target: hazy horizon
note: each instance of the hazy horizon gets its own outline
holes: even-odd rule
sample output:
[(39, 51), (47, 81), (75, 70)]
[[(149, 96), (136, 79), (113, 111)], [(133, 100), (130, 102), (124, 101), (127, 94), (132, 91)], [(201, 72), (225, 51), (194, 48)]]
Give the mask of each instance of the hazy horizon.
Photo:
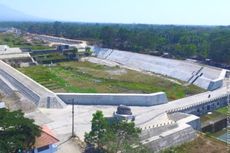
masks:
[(124, 1), (120, 0), (112, 1), (114, 0), (99, 0), (95, 1), (85, 0), (86, 1), (72, 0), (67, 1), (61, 0), (51, 0), (44, 2), (37, 0), (30, 1), (28, 0), (19, 0), (21, 1), (13, 0), (10, 1), (6, 0), (0, 0), (0, 4), (27, 15), (33, 17), (50, 21), (73, 22), (96, 23), (140, 24), (172, 25), (201, 25), (205, 26), (214, 25), (230, 25), (230, 21), (228, 19), (228, 15), (230, 14), (230, 10), (227, 4), (230, 3), (226, 0), (215, 0), (211, 1), (205, 0), (201, 1), (197, 0), (176, 0), (172, 1), (168, 0), (163, 0), (159, 1), (153, 0), (144, 0), (140, 1), (134, 0), (128, 0)]

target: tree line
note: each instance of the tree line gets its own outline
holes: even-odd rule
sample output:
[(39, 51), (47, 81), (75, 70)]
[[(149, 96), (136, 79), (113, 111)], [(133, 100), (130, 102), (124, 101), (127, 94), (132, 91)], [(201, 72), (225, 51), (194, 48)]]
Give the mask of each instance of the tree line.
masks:
[(220, 63), (230, 64), (230, 26), (187, 26), (165, 25), (156, 25), (134, 24), (104, 24), (90, 23), (46, 22), (48, 23), (40, 22), (35, 23), (33, 22), (5, 22), (0, 24), (3, 27), (15, 27), (27, 32), (65, 37), (73, 39), (80, 39), (89, 40), (95, 44), (104, 47), (142, 53), (163, 55), (163, 53), (167, 53), (177, 58), (194, 58), (203, 60), (208, 59)]

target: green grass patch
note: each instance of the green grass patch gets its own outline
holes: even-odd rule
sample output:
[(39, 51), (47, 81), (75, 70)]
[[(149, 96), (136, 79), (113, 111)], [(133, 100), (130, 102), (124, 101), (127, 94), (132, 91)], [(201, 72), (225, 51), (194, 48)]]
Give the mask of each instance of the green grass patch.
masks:
[(33, 56), (36, 60), (37, 61), (40, 63), (50, 63), (51, 61), (64, 60), (67, 58), (63, 55), (59, 53), (51, 53), (49, 54), (45, 54), (37, 55)]
[(40, 50), (45, 49), (49, 49), (52, 47), (46, 46), (44, 45), (43, 42), (37, 40), (32, 42), (29, 42), (26, 40), (21, 36), (16, 36), (12, 34), (10, 34), (0, 33), (0, 45), (8, 45), (10, 47), (28, 48), (29, 48), (33, 50)]
[(206, 114), (201, 116), (200, 119), (201, 119), (201, 123), (204, 124), (208, 122), (217, 120), (227, 116), (228, 110), (228, 106), (226, 106), (221, 108), (220, 108), (214, 111), (210, 114)]
[(224, 115), (227, 115), (228, 113), (228, 106), (224, 107), (223, 107), (216, 110), (216, 112), (220, 113)]
[(161, 78), (157, 76), (153, 76), (134, 71), (121, 68), (117, 67), (110, 67), (91, 63), (87, 62), (62, 62), (53, 67), (37, 66), (30, 67), (26, 68), (20, 68), (19, 70), (26, 74), (38, 82), (50, 89), (54, 89), (54, 91), (59, 89), (63, 89), (67, 92), (97, 93), (152, 93), (162, 91), (166, 92), (169, 99), (172, 100), (199, 93), (204, 90), (194, 86), (182, 86), (165, 79)]

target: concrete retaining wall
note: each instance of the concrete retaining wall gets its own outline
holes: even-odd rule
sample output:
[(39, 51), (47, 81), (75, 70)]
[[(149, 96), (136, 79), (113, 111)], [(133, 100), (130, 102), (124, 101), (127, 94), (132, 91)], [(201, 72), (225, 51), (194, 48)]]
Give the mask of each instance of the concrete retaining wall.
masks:
[(164, 132), (165, 131), (171, 130), (172, 129), (178, 127), (177, 123), (176, 122), (172, 122), (170, 123), (162, 126), (154, 127), (148, 127), (142, 128), (142, 131), (140, 136), (141, 140), (145, 140), (154, 136), (160, 135), (159, 134)]
[(43, 107), (61, 108), (65, 106), (65, 103), (64, 103), (51, 91), (44, 87), (25, 75), (15, 69), (2, 61), (0, 61), (0, 74), (5, 80), (11, 84), (13, 88), (14, 88), (21, 94), (33, 102), (38, 106)]
[(57, 93), (57, 96), (61, 99), (67, 104), (71, 104), (73, 99), (75, 104), (86, 105), (118, 105), (137, 106), (151, 106), (156, 105), (163, 104), (168, 102), (166, 95), (164, 92), (158, 92), (160, 93), (146, 94), (92, 94), (72, 93)]
[(212, 91), (219, 88), (223, 86), (223, 79), (215, 79), (217, 80), (212, 80), (209, 85), (208, 88), (208, 90)]
[(155, 136), (150, 138), (143, 141), (142, 142), (143, 144), (148, 146), (150, 148), (155, 152), (158, 152), (163, 149), (169, 148), (173, 146), (179, 145), (189, 141), (191, 141), (196, 138), (196, 132), (190, 125), (184, 124), (173, 129), (169, 130), (165, 132), (164, 132), (158, 136)]
[(220, 79), (221, 69), (216, 68), (208, 66), (205, 66), (190, 62), (186, 61), (170, 59), (147, 55), (143, 54), (139, 54), (125, 51), (116, 50), (101, 48), (93, 48), (97, 57), (100, 58), (109, 60), (132, 68), (141, 69), (141, 70), (156, 73), (174, 78), (184, 81), (187, 81), (191, 83), (191, 82), (200, 87), (205, 89), (212, 90), (219, 88), (223, 85), (222, 84), (218, 79)]
[(203, 76), (199, 77), (197, 79), (193, 84), (200, 87), (204, 89), (208, 89), (210, 84), (211, 80), (203, 77)]
[(208, 90), (212, 91), (219, 88), (223, 86), (223, 81), (225, 78), (228, 71), (225, 69), (223, 69), (220, 74), (219, 76), (220, 77), (216, 79), (211, 81), (208, 87)]
[(140, 137), (142, 141), (142, 143), (150, 147), (155, 152), (157, 152), (163, 149), (169, 148), (169, 147), (182, 144), (183, 143), (193, 140), (196, 136), (196, 130), (200, 130), (201, 125), (200, 124), (200, 118), (194, 115), (182, 113), (178, 113), (168, 114), (168, 116), (171, 122), (171, 124), (165, 124), (162, 126), (147, 128), (142, 129), (141, 135)]
[(0, 91), (4, 93), (4, 94), (9, 96), (10, 95), (14, 93), (14, 89), (10, 87), (10, 86), (5, 79), (0, 76)]
[(216, 121), (211, 122), (207, 125), (202, 126), (202, 132), (210, 132), (212, 133), (217, 132), (227, 127), (227, 117), (220, 119)]
[(189, 114), (178, 112), (172, 114), (168, 114), (169, 119), (174, 121), (175, 122), (179, 124), (186, 124), (190, 125), (193, 129), (198, 130), (202, 129), (201, 128), (201, 126), (200, 117), (190, 114)]
[(38, 105), (40, 98), (35, 92), (30, 89), (25, 87), (24, 85), (14, 78), (4, 71), (0, 70), (0, 75), (2, 75), (5, 79), (6, 77), (8, 81), (19, 91), (29, 99), (34, 102), (35, 102), (36, 105)]

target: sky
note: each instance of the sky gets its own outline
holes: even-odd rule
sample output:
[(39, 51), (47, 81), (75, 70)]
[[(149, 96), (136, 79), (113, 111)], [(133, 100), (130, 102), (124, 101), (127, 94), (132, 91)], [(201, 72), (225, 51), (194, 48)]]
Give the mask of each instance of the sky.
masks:
[(60, 21), (86, 22), (109, 23), (133, 23), (156, 24), (168, 24), (191, 25), (230, 25), (230, 0), (0, 0), (0, 4), (2, 4), (9, 7), (20, 11), (33, 16), (49, 19)]

